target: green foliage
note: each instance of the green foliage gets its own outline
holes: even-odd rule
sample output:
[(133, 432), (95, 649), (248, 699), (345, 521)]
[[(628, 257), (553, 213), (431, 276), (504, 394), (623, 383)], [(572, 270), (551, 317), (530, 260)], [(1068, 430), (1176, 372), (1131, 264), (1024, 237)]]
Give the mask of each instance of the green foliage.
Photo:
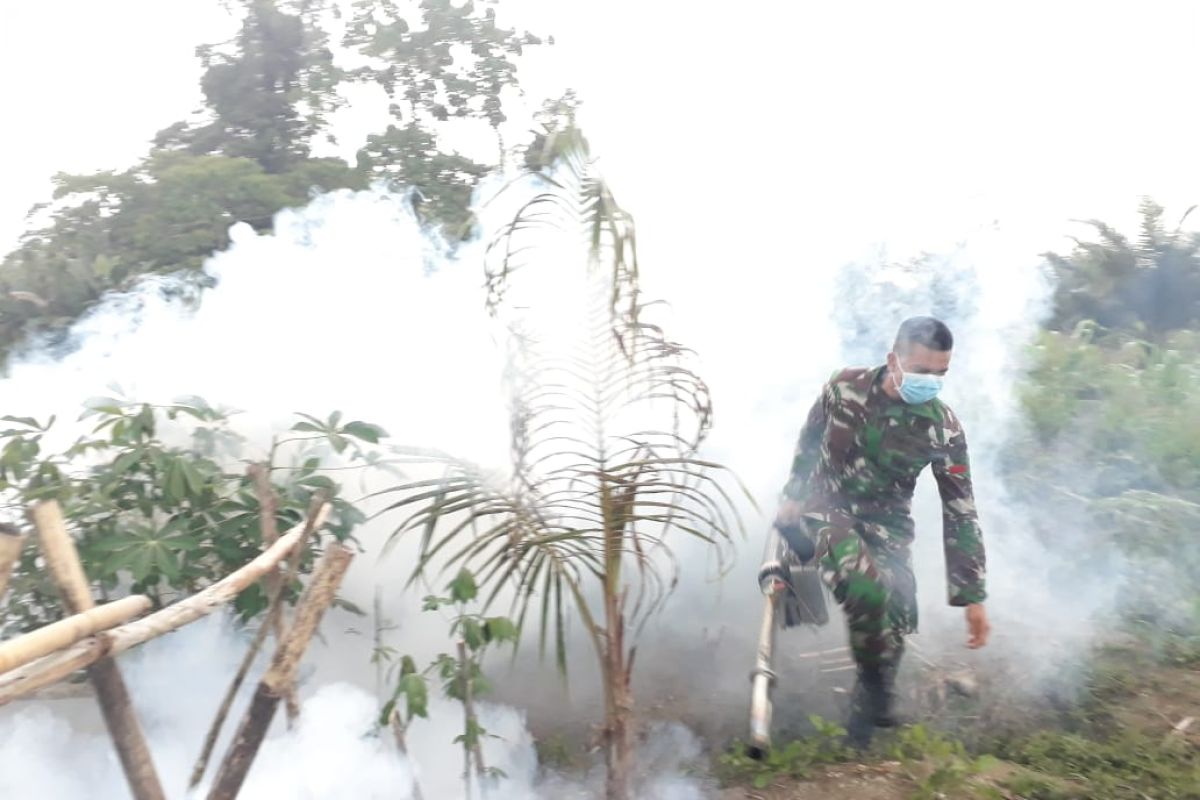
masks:
[(994, 757), (986, 755), (977, 757), (970, 755), (961, 742), (921, 725), (913, 725), (899, 731), (889, 747), (890, 755), (904, 764), (907, 773), (916, 785), (912, 800), (937, 800), (944, 797), (964, 797), (976, 795), (984, 791), (983, 787), (974, 786), (971, 780), (998, 763)]
[(404, 655), (401, 660), (392, 696), (381, 709), (379, 724), (385, 726), (389, 724), (402, 698), (405, 704), (405, 716), (410, 721), (417, 717), (428, 718), (428, 684), (424, 675), (418, 670), (412, 656)]
[[(539, 620), (541, 653), (552, 636), (559, 672), (566, 672), (566, 622), (574, 611), (594, 648), (605, 694), (609, 791), (631, 779), (614, 766), (630, 761), (631, 674), (637, 631), (662, 605), (675, 584), (672, 534), (704, 542), (720, 561), (741, 520), (718, 474), (723, 468), (697, 455), (711, 424), (710, 394), (701, 378), (687, 366), (687, 349), (667, 338), (661, 328), (643, 320), (634, 224), (596, 173), (582, 137), (575, 131), (556, 169), (527, 178), (535, 193), (488, 246), (485, 267), (489, 310), (507, 324), (510, 344), (512, 471), (504, 480), (447, 453), (408, 450), (409, 459), (435, 476), (405, 482), (379, 493), (394, 498), (381, 512), (399, 518), (389, 546), (404, 534), (419, 534), (418, 558), (409, 581), (446, 568), (468, 569), (477, 578), (484, 610), (506, 592), (515, 621), (514, 639), (531, 609)], [(506, 302), (514, 283), (562, 266), (562, 252), (575, 253), (576, 277), (589, 288), (577, 331), (549, 336), (578, 343), (569, 353), (555, 354), (539, 346), (521, 304)], [(457, 628), (464, 638), (485, 638), (465, 621)]]
[(1029, 427), (1026, 435), (1010, 445), (1006, 453), (1010, 482), (1040, 506), (1059, 509), (1044, 532), (1047, 547), (1069, 550), (1081, 569), (1121, 572), (1126, 579), (1121, 598), (1128, 615), (1157, 625), (1162, 631), (1189, 636), (1197, 633), (1195, 597), (1200, 595), (1200, 554), (1192, 534), (1200, 520), (1200, 429), (1194, 422), (1200, 415), (1200, 341), (1194, 331), (1176, 331), (1157, 344), (1115, 335), (1098, 337), (1095, 326), (1084, 324), (1071, 334), (1048, 332), (1040, 337), (1032, 353), (1031, 368), (1020, 390)]
[(438, 124), (452, 119), (485, 121), (496, 133), (499, 163), (503, 164), (506, 153), (498, 128), (505, 120), (503, 94), (520, 90), (514, 57), (521, 55), (525, 48), (543, 43), (534, 35), (497, 26), (493, 0), (459, 4), (444, 0), (423, 0), (414, 8), (388, 0), (357, 0), (344, 42), (368, 58), (368, 65), (355, 71), (355, 78), (381, 85), (393, 101), (390, 108), (394, 121), (384, 132), (369, 136), (357, 159), (361, 171), (392, 186), (412, 189), (412, 205), (422, 220), (440, 227), (452, 243), (467, 237), (471, 230), (470, 198), (478, 180), (491, 169), (458, 153), (442, 151), (437, 133)]
[(469, 234), (473, 217), (470, 211), (470, 201), (475, 185), (491, 168), (456, 153), (444, 153), (439, 150), (435, 133), (414, 121), (399, 127), (391, 125), (382, 133), (369, 136), (365, 145), (358, 153), (359, 169), (373, 180), (379, 180), (394, 188), (410, 188), (413, 209), (423, 221), (441, 227), (452, 241), (464, 239)]
[[(115, 397), (96, 397), (87, 402), (83, 418), (95, 420), (91, 432), (60, 450), (49, 450), (56, 422), (11, 416), (3, 419), (7, 427), (0, 431), (0, 503), (15, 514), (36, 500), (58, 499), (76, 539), (85, 572), (105, 600), (133, 593), (145, 593), (162, 605), (204, 588), (255, 557), (262, 549), (260, 503), (248, 476), (228, 471), (244, 443), (228, 426), (228, 412), (211, 407), (200, 398), (185, 398), (166, 406), (153, 406)], [(297, 466), (280, 465), (280, 443), (272, 448), (270, 468), (278, 503), (276, 523), (282, 530), (301, 521), (317, 489), (330, 493), (333, 513), (327, 530), (345, 540), (365, 516), (337, 494), (339, 486), (325, 474), (322, 460), (313, 448), (326, 442), (324, 436), (292, 438), (286, 451)], [(58, 597), (37, 562), (38, 552), (31, 538), (14, 575), (7, 605), (6, 625), (30, 630), (60, 616)], [(382, 431), (360, 425), (352, 431), (345, 425), (334, 433), (355, 442), (349, 461), (367, 465), (371, 462), (356, 442), (366, 443)], [(257, 585), (240, 594), (234, 606), (247, 619), (265, 609), (266, 596)], [(370, 433), (369, 439), (358, 439), (354, 431)], [(302, 569), (310, 566), (310, 553), (301, 561)]]
[[(149, 154), (133, 168), (120, 172), (57, 176), (54, 205), (34, 210), (37, 224), (0, 263), (0, 363), (26, 337), (39, 335), (36, 344), (57, 343), (65, 329), (108, 291), (125, 289), (146, 273), (180, 274), (172, 290), (193, 296), (209, 279), (198, 271), (209, 256), (229, 245), (229, 226), (241, 221), (260, 231), (268, 229), (277, 211), (306, 203), (313, 192), (364, 188), (374, 179), (413, 189), (414, 209), (425, 222), (442, 229), (453, 244), (470, 234), (470, 199), (476, 184), (492, 167), (440, 149), (437, 132), (440, 122), (454, 116), (479, 119), (494, 127), (504, 120), (502, 94), (518, 90), (514, 57), (541, 39), (498, 27), (490, 4), (426, 0), (410, 11), (389, 0), (360, 0), (354, 4), (344, 44), (370, 64), (350, 74), (336, 64), (326, 28), (342, 4), (325, 0), (240, 0), (232, 5), (242, 14), (242, 25), (232, 41), (199, 47), (205, 107), (195, 118), (177, 122), (159, 133)], [(397, 124), (366, 140), (353, 167), (336, 158), (313, 158), (313, 146), (327, 131), (328, 115), (343, 103), (337, 88), (349, 79), (378, 82), (395, 99), (408, 101), (408, 115), (392, 105)]]
[(1168, 229), (1162, 220), (1163, 208), (1146, 199), (1141, 206), (1142, 231), (1135, 243), (1103, 222), (1092, 220), (1087, 223), (1095, 229), (1098, 241), (1076, 240), (1076, 248), (1068, 257), (1048, 253), (1047, 258), (1058, 276), (1055, 316), (1051, 324), (1057, 330), (1066, 331), (1085, 321), (1093, 321), (1108, 330), (1157, 340), (1169, 332), (1196, 327), (1200, 320), (1200, 235), (1182, 231), (1182, 220), (1174, 229)]
[(1153, 737), (1126, 729), (1107, 740), (1099, 741), (1074, 734), (1042, 732), (1024, 741), (1007, 746), (1002, 753), (1003, 757), (1036, 771), (1036, 775), (1020, 774), (1008, 786), (1030, 800), (1143, 800), (1149, 796), (1159, 800), (1195, 800), (1200, 797), (1200, 765), (1193, 746), (1180, 737)]
[(197, 48), (204, 71), (201, 82), (208, 118), (197, 124), (177, 123), (159, 134), (155, 146), (166, 149), (183, 149), (194, 154), (214, 154), (253, 160), (269, 174), (282, 174), (309, 157), (312, 139), (325, 129), (327, 115), (343, 103), (335, 90), (344, 75), (335, 63), (320, 19), (331, 11), (332, 3), (319, 0), (241, 0), (244, 12), (241, 29), (231, 42)]
[[(447, 583), (445, 595), (428, 595), (423, 602), (423, 611), (434, 612), (449, 608), (454, 612), (449, 625), (449, 635), (465, 644), (464, 658), (443, 652), (421, 670), (411, 656), (405, 655), (389, 670), (395, 677), (392, 695), (381, 709), (380, 724), (387, 725), (404, 702), (404, 719), (410, 722), (417, 717), (427, 717), (428, 680), (433, 676), (439, 681), (446, 697), (461, 701), (465, 699), (468, 688), (473, 698), (487, 693), (491, 688), (482, 670), (482, 662), (490, 647), (500, 644), (514, 645), (519, 634), (512, 621), (504, 617), (489, 617), (477, 612), (468, 611), (468, 606), (477, 600), (478, 590), (474, 575), (463, 568)], [(454, 742), (473, 747), (486, 732), (475, 719), (469, 719), (462, 733)], [(394, 655), (380, 652), (379, 657), (395, 662)]]
[[(1111, 336), (1097, 343), (1093, 326), (1084, 325), (1071, 334), (1049, 332), (1040, 337), (1033, 351), (1031, 369), (1022, 390), (1022, 402), (1034, 436), (1021, 455), (1037, 455), (1038, 448), (1059, 461), (1064, 449), (1093, 468), (1074, 474), (1091, 479), (1100, 494), (1113, 495), (1124, 489), (1140, 488), (1180, 493), (1200, 493), (1200, 430), (1192, 423), (1200, 414), (1200, 337), (1194, 332), (1177, 332), (1158, 344)], [(1075, 485), (1072, 490), (1087, 490), (1092, 486)]]
[[(502, 93), (507, 89), (519, 88), (513, 56), (519, 56), (525, 48), (543, 43), (538, 36), (500, 27), (496, 21), (495, 0), (455, 3), (450, 0), (421, 0), (416, 10), (391, 0), (357, 0), (345, 40), (373, 62), (356, 73), (359, 78), (378, 82), (394, 100), (406, 103), (409, 120), (419, 120), (425, 116), (441, 122), (452, 117), (482, 119), (495, 129), (504, 121)], [(393, 105), (393, 113), (399, 120), (403, 109)]]
[[(509, 589), (518, 628), (531, 610), (540, 620), (541, 646), (552, 636), (558, 665), (564, 670), (566, 616), (573, 606), (600, 656), (607, 646), (628, 648), (615, 634), (607, 640), (603, 625), (626, 626), (592, 605), (589, 586), (596, 585), (608, 595), (630, 592), (631, 602), (621, 605), (630, 630), (660, 607), (674, 582), (666, 570), (674, 566), (664, 539), (671, 532), (711, 544), (718, 555), (741, 524), (729, 494), (714, 474), (723, 468), (695, 455), (712, 422), (708, 391), (701, 378), (686, 367), (686, 349), (667, 339), (660, 328), (642, 322), (634, 225), (593, 171), (584, 142), (577, 135), (559, 173), (536, 184), (542, 187), (489, 246), (488, 305), (497, 316), (507, 315), (506, 294), (515, 275), (536, 275), (538, 251), (554, 251), (547, 242), (578, 248), (589, 260), (597, 297), (582, 333), (591, 343), (569, 359), (539, 355), (514, 319), (509, 321), (514, 347), (513, 477), (507, 485), (459, 458), (437, 452), (412, 451), (412, 462), (434, 467), (446, 476), (407, 482), (380, 493), (399, 497), (381, 512), (400, 517), (391, 541), (408, 532), (420, 533), (420, 554), (412, 578), (443, 564), (468, 567), (477, 575), (488, 605)], [(615, 425), (639, 408), (653, 421), (628, 431)]]
[(815, 767), (850, 760), (855, 754), (844, 745), (846, 730), (815, 715), (808, 718), (815, 729), (815, 733), (771, 749), (763, 759), (752, 758), (746, 754), (744, 743), (735, 742), (730, 750), (718, 758), (718, 772), (725, 783), (750, 782), (755, 788), (762, 789), (783, 778), (803, 778), (809, 776)]
[(566, 771), (579, 769), (583, 764), (583, 754), (572, 744), (571, 740), (560, 734), (555, 734), (535, 739), (534, 744), (537, 755), (537, 762), (540, 768), (545, 770)]
[(282, 208), (306, 204), (311, 191), (366, 186), (362, 178), (344, 163), (333, 160), (310, 161), (288, 174), (269, 174), (255, 160), (214, 155), (156, 152), (130, 171), (82, 177), (59, 175), (56, 190), (64, 204), (53, 216), (49, 226), (25, 234), (19, 247), (0, 262), (0, 356), (19, 339), (32, 333), (59, 333), (106, 292), (129, 287), (131, 281), (148, 273), (184, 273), (196, 288), (208, 280), (199, 272), (206, 258), (229, 245), (229, 227), (240, 220), (260, 231), (269, 228), (274, 214)]
[(531, 143), (525, 148), (523, 155), (525, 169), (535, 172), (542, 172), (548, 169), (573, 146), (578, 144), (579, 129), (576, 123), (576, 118), (581, 102), (573, 90), (569, 90), (559, 98), (548, 100), (543, 103), (542, 108), (534, 117), (538, 128)]

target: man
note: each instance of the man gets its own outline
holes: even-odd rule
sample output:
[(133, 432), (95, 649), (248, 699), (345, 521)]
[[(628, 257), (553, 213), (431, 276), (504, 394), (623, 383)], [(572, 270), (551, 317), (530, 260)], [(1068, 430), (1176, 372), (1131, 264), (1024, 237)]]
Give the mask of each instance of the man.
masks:
[(953, 339), (948, 327), (932, 317), (913, 317), (901, 325), (885, 365), (874, 369), (844, 369), (831, 377), (810, 412), (799, 439), (776, 525), (799, 561), (817, 558), (823, 578), (845, 611), (858, 677), (847, 727), (851, 743), (863, 748), (869, 744), (874, 728), (895, 725), (891, 714), (892, 686), (907, 634), (917, 630), (917, 610), (910, 547), (915, 534), (910, 505), (918, 474), (930, 465), (943, 502), (943, 531), (950, 605), (965, 607), (971, 649), (984, 646), (990, 632), (985, 610), (985, 555), (973, 497), (966, 439), (957, 417), (937, 396), (950, 364)]

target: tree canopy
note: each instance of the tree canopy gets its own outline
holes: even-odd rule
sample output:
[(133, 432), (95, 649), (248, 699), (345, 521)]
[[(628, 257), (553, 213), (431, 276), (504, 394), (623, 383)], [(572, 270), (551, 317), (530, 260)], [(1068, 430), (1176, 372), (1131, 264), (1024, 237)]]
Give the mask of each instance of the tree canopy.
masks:
[(1075, 239), (1076, 247), (1069, 255), (1046, 254), (1058, 280), (1052, 329), (1068, 331), (1084, 321), (1091, 321), (1105, 330), (1159, 340), (1171, 332), (1194, 327), (1200, 322), (1200, 234), (1183, 230), (1186, 215), (1172, 228), (1163, 221), (1164, 208), (1147, 199), (1141, 205), (1141, 232), (1135, 242), (1103, 221), (1091, 220), (1086, 223), (1096, 231), (1097, 240)]
[[(492, 1), (456, 5), (446, 0), (404, 4), (386, 0), (357, 0), (344, 20), (341, 4), (327, 0), (240, 0), (226, 4), (242, 19), (237, 33), (227, 42), (200, 46), (202, 109), (158, 132), (147, 155), (128, 170), (54, 177), (54, 202), (31, 213), (36, 222), (0, 264), (0, 360), (32, 334), (40, 344), (54, 341), (106, 292), (125, 288), (147, 273), (181, 273), (199, 278), (205, 258), (229, 244), (229, 228), (238, 221), (266, 231), (279, 209), (305, 204), (314, 192), (365, 188), (373, 181), (410, 189), (417, 214), (454, 243), (471, 234), (470, 200), (475, 184), (505, 157), (499, 130), (505, 119), (503, 94), (518, 89), (516, 57), (542, 39), (498, 26)], [(392, 100), (389, 126), (365, 138), (353, 163), (313, 154), (322, 142), (331, 139), (330, 114), (345, 103), (338, 89), (351, 82), (378, 83)], [(441, 126), (452, 118), (478, 119), (496, 132), (499, 145), (496, 163), (481, 163), (444, 147)], [(347, 70), (338, 64), (338, 53), (353, 55), (362, 66)], [(340, 20), (345, 35), (335, 45), (330, 36)]]

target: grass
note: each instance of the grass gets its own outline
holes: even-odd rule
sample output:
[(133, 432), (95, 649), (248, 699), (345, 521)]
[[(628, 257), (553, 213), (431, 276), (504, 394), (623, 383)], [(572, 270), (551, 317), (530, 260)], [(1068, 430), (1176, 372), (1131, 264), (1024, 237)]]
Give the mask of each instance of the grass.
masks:
[[(1172, 731), (1174, 724), (1187, 715), (1200, 716), (1200, 678), (1193, 655), (1194, 636), (1164, 638), (1159, 630), (1153, 645), (1141, 635), (1097, 650), (1086, 689), (1077, 706), (1056, 728), (1005, 734), (969, 747), (953, 736), (925, 725), (910, 726), (883, 738), (874, 758), (883, 757), (878, 774), (890, 774), (893, 796), (923, 800), (958, 798), (974, 800), (1200, 800), (1200, 741)], [(815, 717), (816, 734), (782, 744), (761, 763), (747, 758), (740, 746), (720, 757), (717, 772), (726, 785), (786, 788), (789, 781), (819, 780), (833, 765), (862, 759), (842, 746), (842, 728)]]
[(1170, 735), (1153, 737), (1137, 731), (1126, 730), (1104, 741), (1075, 734), (1046, 731), (1007, 746), (1002, 754), (1013, 763), (1026, 767), (1026, 771), (1007, 782), (1005, 787), (1027, 800), (1196, 800), (1200, 797), (1200, 766), (1195, 747), (1182, 738)]
[(843, 728), (813, 714), (809, 719), (816, 731), (812, 735), (789, 741), (771, 749), (764, 759), (759, 760), (748, 757), (744, 743), (735, 742), (730, 750), (718, 758), (717, 775), (725, 785), (747, 783), (760, 790), (781, 779), (798, 779), (808, 777), (816, 767), (852, 760), (853, 752), (842, 743), (847, 732)]

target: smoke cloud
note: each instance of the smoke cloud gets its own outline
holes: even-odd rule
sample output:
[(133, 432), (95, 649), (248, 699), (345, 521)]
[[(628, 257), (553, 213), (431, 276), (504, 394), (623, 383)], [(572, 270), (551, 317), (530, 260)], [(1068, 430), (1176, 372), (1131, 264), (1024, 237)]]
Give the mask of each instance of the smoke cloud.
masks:
[[(737, 263), (669, 256), (655, 239), (643, 252), (646, 298), (669, 298), (673, 305), (654, 312), (672, 337), (696, 349), (716, 402), (716, 427), (705, 453), (733, 468), (759, 503), (742, 509), (750, 534), (727, 575), (695, 544), (678, 541), (682, 580), (671, 603), (644, 633), (636, 686), (649, 719), (685, 722), (713, 747), (742, 732), (760, 603), (753, 579), (796, 435), (821, 382), (838, 366), (880, 364), (900, 319), (934, 312), (954, 328), (959, 345), (945, 395), (966, 423), (989, 557), (996, 640), (986, 651), (967, 652), (961, 611), (945, 607), (938, 505), (931, 478), (922, 479), (917, 499), (917, 565), (924, 622), (915, 642), (932, 665), (1020, 670), (1032, 694), (1090, 639), (1090, 619), (1109, 602), (1102, 581), (1067, 587), (1059, 580), (1070, 559), (1035, 540), (1028, 519), (1048, 511), (1015, 506), (1002, 481), (996, 458), (1020, 424), (1014, 389), (1026, 347), (1046, 307), (1050, 286), (1020, 227), (930, 231), (931, 250), (874, 247), (837, 229), (811, 239), (804, 262), (749, 241)], [(508, 426), (502, 390), (503, 346), (483, 307), (482, 245), (520, 196), (484, 208), (482, 237), (450, 257), (435, 237), (422, 230), (399, 194), (336, 192), (279, 215), (272, 236), (237, 225), (229, 251), (214, 255), (207, 268), (217, 284), (190, 308), (171, 277), (148, 280), (132, 293), (110, 298), (73, 329), (69, 353), (30, 352), (13, 364), (0, 389), (6, 412), (74, 419), (83, 400), (116, 384), (131, 398), (159, 403), (189, 393), (242, 410), (236, 427), (261, 447), (296, 409), (321, 414), (335, 409), (384, 425), (398, 442), (433, 446), (488, 466), (506, 466)], [(252, 774), (253, 796), (335, 797), (354, 780), (364, 798), (407, 785), (416, 770), (428, 797), (457, 797), (461, 755), (451, 745), (459, 713), (447, 702), (421, 730), (411, 763), (368, 734), (377, 707), (364, 622), (336, 613), (324, 627), (334, 646), (313, 648), (304, 723), (295, 732), (276, 732)], [(137, 662), (132, 683), (161, 769), (178, 788), (238, 652), (238, 640), (216, 623), (148, 648)], [(494, 664), (503, 699), (518, 707), (490, 706), (483, 724), (501, 737), (490, 743), (488, 758), (507, 772), (510, 797), (569, 797), (564, 781), (539, 775), (524, 711), (538, 732), (565, 728), (577, 734), (598, 717), (596, 682), (582, 636), (576, 636), (569, 691), (527, 653), (513, 670)], [(87, 772), (60, 769), (64, 741), (113, 788), (121, 785), (105, 741), (71, 716), (36, 702), (0, 710), (13, 747), (4, 747), (4, 780), (41, 780), (14, 786), (12, 796), (71, 797)], [(387, 523), (370, 524), (358, 534), (365, 547), (344, 587), (347, 600), (369, 609), (376, 585), (384, 587), (385, 615), (398, 625), (389, 644), (425, 659), (446, 648), (444, 619), (420, 611), (420, 591), (400, 591), (410, 565), (403, 548), (381, 559)], [(816, 711), (836, 716), (848, 672), (820, 673), (821, 660), (798, 658), (845, 641), (837, 613), (826, 630), (790, 632), (779, 639), (785, 667), (780, 719)], [(657, 764), (650, 774), (666, 775), (700, 752), (701, 740), (676, 726), (649, 741), (669, 743), (671, 769)], [(703, 783), (665, 778), (647, 797), (702, 797)], [(556, 302), (550, 286), (524, 299), (533, 305)], [(640, 227), (654, 230), (652, 205)]]

